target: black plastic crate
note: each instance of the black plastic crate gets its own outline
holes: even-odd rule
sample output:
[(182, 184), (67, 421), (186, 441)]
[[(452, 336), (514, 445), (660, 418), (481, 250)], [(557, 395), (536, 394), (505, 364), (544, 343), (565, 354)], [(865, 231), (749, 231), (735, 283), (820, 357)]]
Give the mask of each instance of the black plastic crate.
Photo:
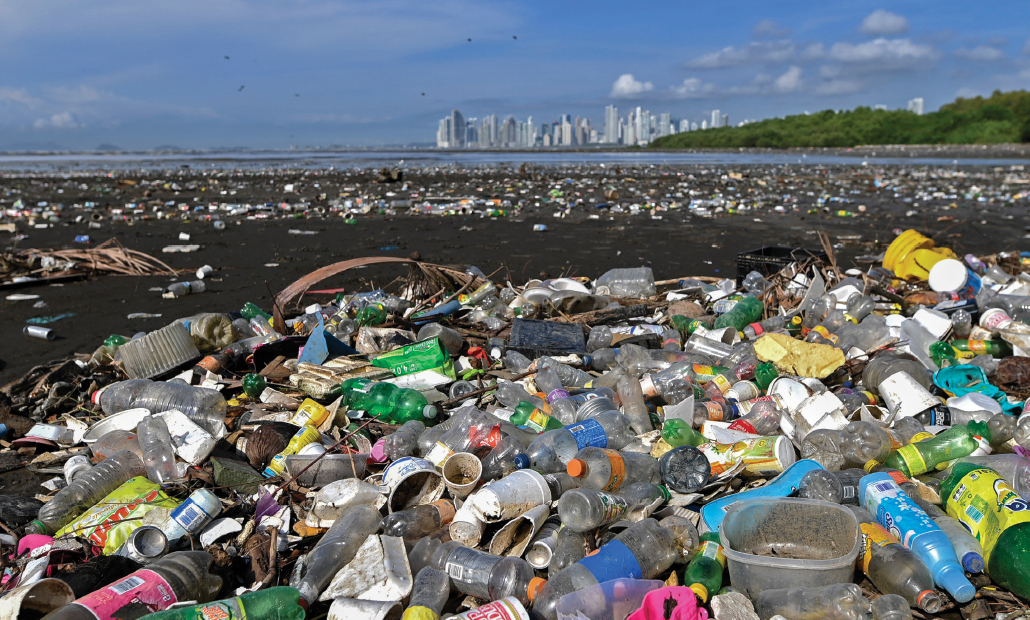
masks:
[(585, 354), (585, 335), (581, 324), (516, 318), (513, 323), (508, 342), (507, 348), (516, 350), (531, 359), (543, 356), (558, 356), (570, 354)]
[(767, 278), (792, 263), (796, 262), (800, 263), (811, 258), (816, 258), (825, 262), (827, 258), (825, 251), (800, 248), (795, 248), (780, 246), (766, 246), (755, 250), (739, 253), (737, 259), (737, 274), (736, 279), (737, 285), (741, 286), (744, 278), (752, 271), (757, 271)]

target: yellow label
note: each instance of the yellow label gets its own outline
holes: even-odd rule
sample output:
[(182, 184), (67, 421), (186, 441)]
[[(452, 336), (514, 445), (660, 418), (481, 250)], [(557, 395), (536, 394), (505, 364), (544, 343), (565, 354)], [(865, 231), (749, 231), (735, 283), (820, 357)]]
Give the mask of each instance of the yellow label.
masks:
[(726, 560), (722, 545), (713, 541), (703, 541), (698, 551), (698, 555), (716, 560), (725, 568), (726, 564)]
[(984, 562), (988, 562), (1001, 534), (1007, 529), (1018, 524), (1030, 522), (1030, 503), (1015, 492), (1007, 481), (996, 472), (986, 468), (971, 471), (961, 479), (949, 497), (942, 498), (946, 504), (947, 513), (963, 523), (980, 543), (984, 551)]
[(983, 340), (967, 340), (968, 350), (971, 352), (982, 354), (986, 353), (988, 348), (988, 342)]
[(618, 451), (605, 449), (604, 451), (609, 460), (611, 468), (611, 472), (608, 484), (604, 487), (603, 491), (617, 491), (621, 486), (625, 480), (626, 476), (626, 469), (624, 460), (622, 456)]
[(924, 431), (918, 433), (911, 438), (910, 444), (912, 444), (928, 440), (934, 438), (934, 434)]
[(713, 381), (720, 390), (721, 393), (725, 394), (732, 386), (727, 378), (720, 374), (713, 377), (711, 381)]
[(288, 422), (300, 426), (310, 425), (316, 427), (320, 426), (329, 415), (329, 410), (325, 407), (311, 399), (305, 399), (294, 415)]
[(873, 555), (872, 550), (873, 546), (882, 547), (891, 544), (899, 544), (899, 541), (896, 539), (879, 524), (869, 523), (861, 523), (860, 528), (862, 533), (863, 539), (861, 563), (861, 567), (864, 573), (868, 573), (869, 565)]
[(550, 417), (538, 409), (535, 409), (529, 416), (525, 425), (540, 432), (544, 431), (550, 418)]
[(423, 606), (414, 606), (406, 609), (403, 614), (401, 620), (439, 620), (440, 617), (431, 609)]
[(905, 463), (908, 470), (908, 475), (913, 476), (920, 475), (928, 471), (927, 465), (923, 456), (915, 445), (908, 445), (899, 449), (897, 453)]

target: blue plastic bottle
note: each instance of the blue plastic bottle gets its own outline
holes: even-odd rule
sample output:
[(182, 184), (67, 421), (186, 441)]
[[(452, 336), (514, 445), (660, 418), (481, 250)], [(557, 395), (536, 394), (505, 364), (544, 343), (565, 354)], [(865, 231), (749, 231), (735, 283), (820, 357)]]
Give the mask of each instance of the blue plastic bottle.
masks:
[(863, 477), (859, 484), (859, 496), (861, 504), (876, 517), (882, 526), (921, 558), (930, 570), (936, 584), (947, 591), (957, 602), (964, 603), (974, 599), (976, 589), (966, 578), (953, 546), (947, 536), (917, 504), (911, 500), (888, 473), (875, 473)]
[(703, 527), (706, 531), (718, 532), (722, 521), (729, 506), (733, 503), (766, 497), (787, 497), (797, 494), (799, 481), (807, 472), (824, 468), (817, 462), (810, 459), (803, 459), (796, 462), (785, 470), (768, 484), (758, 488), (725, 497), (705, 505), (701, 510), (701, 519)]

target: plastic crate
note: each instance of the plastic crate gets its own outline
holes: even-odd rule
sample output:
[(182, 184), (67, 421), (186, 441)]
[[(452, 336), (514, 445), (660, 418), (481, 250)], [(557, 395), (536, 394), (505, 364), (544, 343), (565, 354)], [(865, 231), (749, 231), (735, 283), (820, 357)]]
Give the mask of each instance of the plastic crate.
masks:
[(827, 258), (825, 251), (800, 248), (795, 248), (780, 246), (767, 246), (753, 250), (739, 253), (737, 259), (737, 271), (736, 282), (739, 287), (747, 274), (756, 270), (764, 276), (769, 277), (794, 262), (802, 262), (810, 258), (816, 258), (826, 262)]

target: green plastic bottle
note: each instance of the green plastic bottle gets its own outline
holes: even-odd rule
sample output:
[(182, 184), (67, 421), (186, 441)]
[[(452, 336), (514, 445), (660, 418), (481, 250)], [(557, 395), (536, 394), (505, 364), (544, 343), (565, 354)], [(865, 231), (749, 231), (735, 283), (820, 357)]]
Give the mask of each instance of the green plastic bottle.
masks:
[(951, 346), (962, 352), (969, 352), (978, 355), (982, 355), (986, 354), (995, 357), (1002, 357), (1011, 356), (1013, 352), (1011, 345), (1007, 342), (1002, 340), (975, 340), (959, 339), (951, 341)]
[(723, 574), (726, 564), (725, 556), (718, 532), (707, 532), (700, 537), (700, 545), (697, 553), (685, 569), (683, 582), (694, 592), (703, 603), (707, 603), (709, 596), (718, 592), (721, 588)]
[(958, 463), (952, 468), (951, 473), (941, 484), (940, 495), (947, 514), (960, 521), (980, 543), (983, 549), (987, 572), (996, 584), (1023, 598), (1030, 597), (1030, 502), (1016, 493), (1008, 482), (994, 470), (969, 463)]
[(438, 411), (435, 405), (431, 405), (423, 394), (417, 390), (409, 388), (401, 388), (394, 391), (387, 403), (389, 408), (388, 419), (391, 424), (403, 424), (408, 421), (415, 420), (425, 422), (437, 417)]
[(260, 374), (250, 373), (245, 376), (242, 381), (242, 387), (245, 394), (249, 397), (254, 398), (258, 398), (267, 386), (265, 379)]
[(719, 317), (715, 322), (714, 329), (719, 329), (725, 327), (732, 327), (738, 331), (742, 330), (749, 324), (760, 321), (764, 310), (764, 303), (755, 297), (747, 296), (742, 299), (728, 312)]
[(381, 304), (369, 304), (360, 310), (356, 317), (356, 322), (358, 326), (376, 326), (385, 322), (387, 314), (384, 308)]
[(680, 315), (673, 315), (670, 319), (670, 323), (680, 334), (685, 341), (700, 326), (705, 326), (705, 323), (697, 319), (692, 319), (688, 317)]
[(261, 317), (267, 320), (273, 318), (273, 317), (265, 312), (259, 307), (251, 302), (247, 302), (240, 311), (240, 313), (245, 319), (250, 320), (257, 317)]
[(772, 381), (779, 377), (779, 373), (774, 364), (770, 362), (763, 362), (756, 367), (755, 374), (755, 381), (764, 393), (772, 382)]
[(666, 420), (662, 428), (661, 437), (669, 444), (673, 447), (688, 445), (696, 447), (710, 441), (693, 428), (687, 421), (677, 418)]
[(950, 428), (931, 439), (904, 446), (891, 454), (884, 463), (885, 467), (899, 470), (908, 477), (920, 475), (932, 470), (939, 464), (966, 456), (974, 452), (980, 445), (973, 431), (964, 425), (957, 425)]
[(367, 391), (375, 382), (369, 379), (363, 378), (352, 378), (344, 381), (339, 385), (339, 394), (343, 395), (343, 400), (341, 404), (351, 409), (362, 409), (359, 407), (355, 407), (354, 403), (360, 399), (367, 395)]
[(306, 613), (306, 605), (297, 589), (285, 586), (246, 593), (238, 597), (185, 607), (160, 611), (147, 615), (148, 620), (244, 620), (248, 619), (279, 620), (304, 620)]
[(509, 420), (513, 424), (532, 429), (538, 432), (543, 432), (563, 428), (564, 425), (558, 420), (541, 411), (530, 402), (522, 401), (515, 409), (515, 411)]

